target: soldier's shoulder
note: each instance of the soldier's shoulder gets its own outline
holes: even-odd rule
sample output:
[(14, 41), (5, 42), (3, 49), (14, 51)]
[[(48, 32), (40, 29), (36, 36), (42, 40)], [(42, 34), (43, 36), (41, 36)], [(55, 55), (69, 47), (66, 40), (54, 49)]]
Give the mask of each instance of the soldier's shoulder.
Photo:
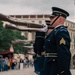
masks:
[(68, 32), (67, 28), (64, 26), (62, 26), (58, 28), (57, 31), (60, 32)]
[(68, 29), (63, 26), (61, 26), (56, 29), (55, 30), (55, 35), (65, 34), (69, 34), (68, 30), (66, 30)]

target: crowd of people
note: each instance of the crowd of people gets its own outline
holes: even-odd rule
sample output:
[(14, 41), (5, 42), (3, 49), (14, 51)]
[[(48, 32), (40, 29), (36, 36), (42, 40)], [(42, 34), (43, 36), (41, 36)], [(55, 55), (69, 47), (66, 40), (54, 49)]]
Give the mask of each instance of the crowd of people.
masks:
[(4, 57), (0, 57), (0, 71), (5, 71), (18, 69), (22, 70), (24, 68), (28, 67), (33, 66), (33, 60), (29, 60), (28, 56), (27, 58), (26, 56), (25, 59), (20, 58), (16, 59), (13, 58), (15, 57), (13, 57), (9, 59), (8, 57), (2, 58)]

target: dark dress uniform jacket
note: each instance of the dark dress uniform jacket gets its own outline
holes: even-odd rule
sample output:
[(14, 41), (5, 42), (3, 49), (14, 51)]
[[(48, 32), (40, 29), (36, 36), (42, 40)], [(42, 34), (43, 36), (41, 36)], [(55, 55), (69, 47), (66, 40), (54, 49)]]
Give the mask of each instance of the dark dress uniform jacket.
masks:
[(70, 50), (70, 40), (71, 42), (69, 34), (67, 30), (64, 26), (60, 26), (56, 28), (46, 37), (44, 49), (46, 52), (47, 53), (57, 53), (57, 57), (46, 57), (44, 63), (44, 75), (71, 75), (70, 70), (69, 72), (70, 66), (71, 55)]
[(41, 52), (43, 52), (44, 40), (45, 40), (44, 36), (45, 38), (45, 32), (36, 32), (35, 38), (35, 42), (33, 46), (34, 48), (34, 52), (37, 54), (41, 55)]

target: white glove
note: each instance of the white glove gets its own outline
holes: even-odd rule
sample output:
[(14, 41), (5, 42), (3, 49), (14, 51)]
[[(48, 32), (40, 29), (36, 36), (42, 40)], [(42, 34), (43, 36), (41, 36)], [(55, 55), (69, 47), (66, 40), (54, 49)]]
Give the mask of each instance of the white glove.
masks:
[(39, 31), (42, 32), (47, 32), (48, 28), (48, 26), (46, 25), (44, 25), (44, 28), (39, 28)]

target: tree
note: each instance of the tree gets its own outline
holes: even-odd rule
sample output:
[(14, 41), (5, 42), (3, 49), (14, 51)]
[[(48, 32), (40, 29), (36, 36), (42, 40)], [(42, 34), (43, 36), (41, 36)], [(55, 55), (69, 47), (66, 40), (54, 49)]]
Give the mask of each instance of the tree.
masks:
[[(0, 51), (2, 51), (9, 50), (10, 46), (11, 45), (13, 40), (18, 39), (27, 39), (23, 36), (21, 36), (21, 32), (16, 30), (7, 29), (3, 27), (3, 22), (0, 22)], [(25, 53), (26, 51), (23, 47), (24, 44), (16, 44), (18, 45), (13, 45), (14, 47), (15, 52), (18, 53)]]

